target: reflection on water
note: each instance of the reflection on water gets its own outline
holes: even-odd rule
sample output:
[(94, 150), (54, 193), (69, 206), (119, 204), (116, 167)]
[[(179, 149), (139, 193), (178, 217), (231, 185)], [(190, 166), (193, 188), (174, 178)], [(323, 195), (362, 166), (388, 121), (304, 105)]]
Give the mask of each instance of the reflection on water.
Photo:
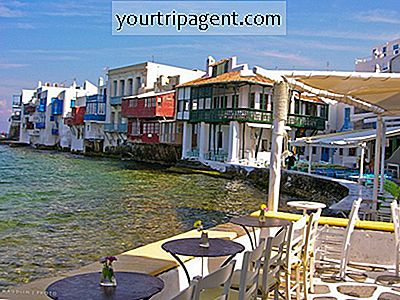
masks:
[(241, 182), (195, 174), (171, 174), (162, 169), (131, 162), (84, 158), (68, 154), (36, 151), (28, 149), (0, 146), (0, 253), (0, 288), (73, 269), (97, 260), (101, 256), (115, 254), (164, 238), (189, 230), (195, 220), (202, 219), (208, 227), (228, 220), (231, 215), (251, 212), (266, 198), (260, 192)]

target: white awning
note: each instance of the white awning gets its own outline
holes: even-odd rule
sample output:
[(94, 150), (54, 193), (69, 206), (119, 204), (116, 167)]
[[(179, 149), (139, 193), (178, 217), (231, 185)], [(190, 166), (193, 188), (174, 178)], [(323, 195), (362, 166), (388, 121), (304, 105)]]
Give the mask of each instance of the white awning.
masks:
[[(309, 145), (325, 147), (341, 148), (354, 147), (360, 146), (362, 143), (377, 139), (376, 138), (376, 129), (370, 129), (368, 130), (364, 130), (344, 132), (329, 134), (312, 136), (312, 137), (299, 138), (291, 142), (291, 145), (296, 146), (304, 146)], [(400, 127), (392, 127), (386, 129), (386, 137), (390, 137), (400, 135)]]
[(279, 80), (283, 78), (288, 82), (291, 87), (300, 91), (308, 92), (320, 97), (324, 97), (348, 104), (374, 112), (378, 114), (381, 113), (385, 115), (400, 115), (400, 74), (390, 73), (343, 72), (327, 71), (293, 71), (267, 70), (259, 67), (255, 67), (255, 72), (274, 80)]

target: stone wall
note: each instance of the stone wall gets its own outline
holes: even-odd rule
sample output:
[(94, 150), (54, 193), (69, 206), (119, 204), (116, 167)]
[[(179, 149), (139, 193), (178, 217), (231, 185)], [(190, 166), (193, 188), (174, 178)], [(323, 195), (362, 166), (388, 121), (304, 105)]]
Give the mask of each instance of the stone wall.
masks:
[(148, 144), (136, 143), (131, 145), (113, 146), (106, 147), (105, 153), (114, 156), (118, 156), (131, 159), (136, 161), (149, 162), (161, 163), (168, 164), (176, 164), (181, 157), (181, 145), (163, 144)]
[[(348, 195), (348, 189), (339, 183), (326, 179), (307, 175), (309, 174), (295, 172), (291, 171), (283, 170), (280, 188), (282, 193), (289, 197), (284, 198), (291, 200), (290, 198), (311, 201), (322, 202), (329, 206), (339, 201)], [(254, 185), (259, 189), (267, 193), (269, 184), (269, 169), (254, 169), (250, 171), (246, 171), (245, 169), (236, 167), (231, 167), (226, 171), (233, 177), (238, 177), (249, 182)], [(285, 209), (286, 204), (285, 199), (280, 200), (280, 207)]]

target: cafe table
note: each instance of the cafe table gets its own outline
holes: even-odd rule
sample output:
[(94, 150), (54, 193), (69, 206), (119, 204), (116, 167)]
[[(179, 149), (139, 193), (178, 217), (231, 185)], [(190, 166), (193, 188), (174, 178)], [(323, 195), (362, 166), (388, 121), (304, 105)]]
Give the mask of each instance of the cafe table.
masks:
[(79, 299), (90, 300), (130, 300), (149, 299), (154, 295), (160, 292), (164, 287), (164, 282), (159, 278), (147, 274), (135, 272), (115, 272), (117, 286), (113, 287), (104, 287), (99, 284), (101, 273), (99, 272), (94, 272), (92, 273), (86, 273), (64, 278), (49, 285), (46, 290), (46, 295), (52, 299), (59, 300), (75, 300)]
[(308, 201), (289, 201), (288, 203), (287, 201), (287, 206), (292, 207), (298, 210), (303, 210), (303, 215), (306, 215), (308, 210), (315, 210), (315, 211), (324, 209), (326, 206), (326, 204), (318, 202)]
[[(283, 219), (271, 217), (266, 217), (264, 221), (260, 221), (258, 217), (246, 216), (239, 217), (234, 217), (229, 221), (234, 224), (239, 225), (243, 228), (250, 240), (251, 246), (253, 250), (256, 248), (257, 240), (255, 231), (256, 227), (261, 229), (264, 228), (285, 227), (290, 225), (291, 223), (290, 221)], [(248, 227), (252, 228), (253, 233), (254, 241), (248, 229)]]
[(163, 250), (171, 254), (182, 267), (186, 275), (188, 281), (190, 284), (191, 279), (188, 271), (185, 265), (179, 256), (199, 257), (203, 258), (218, 257), (223, 257), (228, 256), (228, 257), (221, 266), (225, 266), (230, 261), (240, 252), (244, 251), (245, 247), (239, 243), (233, 241), (220, 238), (209, 238), (209, 247), (205, 248), (200, 246), (200, 238), (184, 238), (166, 242), (161, 246)]

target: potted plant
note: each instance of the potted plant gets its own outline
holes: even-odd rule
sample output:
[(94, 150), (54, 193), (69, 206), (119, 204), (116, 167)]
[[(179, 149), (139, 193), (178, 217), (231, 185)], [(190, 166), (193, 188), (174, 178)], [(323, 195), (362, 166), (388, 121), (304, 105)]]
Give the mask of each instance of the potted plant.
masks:
[(259, 221), (259, 222), (263, 222), (262, 223), (266, 221), (266, 212), (268, 212), (268, 208), (266, 204), (261, 204), (260, 208)]
[(201, 231), (201, 236), (199, 246), (204, 248), (208, 248), (209, 246), (209, 244), (208, 233), (204, 231), (203, 225), (201, 220), (199, 220), (194, 223), (194, 228), (196, 228), (200, 233)]
[(113, 262), (117, 260), (118, 259), (114, 256), (109, 256), (101, 258), (100, 263), (104, 264), (102, 270), (101, 274), (100, 285), (103, 286), (116, 286), (117, 284), (114, 271), (112, 266)]

